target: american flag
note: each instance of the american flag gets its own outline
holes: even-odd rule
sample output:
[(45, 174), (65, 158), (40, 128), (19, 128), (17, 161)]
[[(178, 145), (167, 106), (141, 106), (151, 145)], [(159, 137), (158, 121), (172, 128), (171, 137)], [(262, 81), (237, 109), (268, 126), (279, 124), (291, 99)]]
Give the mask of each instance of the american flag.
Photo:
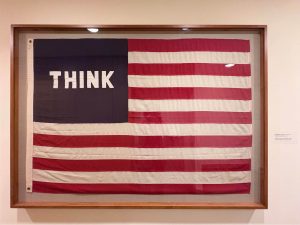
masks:
[[(251, 181), (251, 159), (252, 135), (250, 49), (249, 40), (231, 39), (188, 38), (186, 39), (35, 39), (33, 43), (33, 88), (33, 115), (31, 143), (32, 149), (29, 153), (27, 186), (34, 192), (57, 193), (100, 193), (159, 194), (202, 194), (249, 193)], [(111, 81), (115, 88), (86, 88), (85, 71), (90, 71), (94, 75), (96, 70), (114, 70)], [(77, 88), (71, 87), (65, 89), (63, 77), (65, 71), (76, 76)], [(48, 75), (50, 71), (62, 71), (58, 81), (58, 88), (53, 88), (53, 77)], [(83, 71), (81, 78), (78, 71)], [(79, 87), (79, 81), (84, 83)]]

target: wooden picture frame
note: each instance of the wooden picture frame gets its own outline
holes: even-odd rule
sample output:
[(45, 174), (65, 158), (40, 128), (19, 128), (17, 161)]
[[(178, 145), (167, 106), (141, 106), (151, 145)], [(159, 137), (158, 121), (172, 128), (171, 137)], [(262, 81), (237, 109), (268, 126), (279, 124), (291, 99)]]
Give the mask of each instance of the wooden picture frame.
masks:
[[(106, 208), (177, 208), (210, 209), (264, 209), (268, 208), (268, 125), (267, 72), (267, 25), (165, 25), (69, 25), (12, 25), (11, 30), (11, 134), (10, 132), (11, 154), (10, 158), (11, 166), (11, 207), (14, 208)], [(260, 143), (259, 188), (259, 200), (251, 202), (240, 201), (232, 202), (215, 202), (206, 201), (200, 202), (178, 201), (167, 201), (163, 202), (153, 201), (149, 202), (145, 201), (135, 201), (134, 198), (130, 201), (83, 202), (59, 201), (25, 201), (20, 198), (20, 180), (19, 167), (20, 163), (24, 158), (19, 157), (20, 148), (19, 141), (20, 135), (19, 130), (20, 126), (19, 115), (21, 108), (19, 96), (20, 75), (19, 64), (21, 59), (20, 54), (19, 37), (22, 32), (41, 33), (54, 32), (63, 33), (70, 33), (83, 32), (90, 27), (99, 27), (104, 30), (109, 31), (127, 32), (128, 31), (145, 31), (149, 32), (154, 31), (165, 32), (163, 31), (176, 32), (180, 32), (187, 29), (191, 31), (204, 32), (239, 32), (243, 33), (252, 32), (257, 32), (260, 44), (259, 53), (260, 70), (259, 74), (260, 84), (259, 90), (260, 100)]]

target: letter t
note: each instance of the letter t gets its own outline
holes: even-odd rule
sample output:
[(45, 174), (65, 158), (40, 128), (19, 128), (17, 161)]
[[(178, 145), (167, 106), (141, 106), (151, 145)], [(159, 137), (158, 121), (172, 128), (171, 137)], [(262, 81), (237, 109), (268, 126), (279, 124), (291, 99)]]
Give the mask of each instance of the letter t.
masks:
[(58, 87), (58, 77), (61, 76), (61, 71), (51, 71), (50, 70), (49, 75), (53, 77), (53, 88), (57, 89)]

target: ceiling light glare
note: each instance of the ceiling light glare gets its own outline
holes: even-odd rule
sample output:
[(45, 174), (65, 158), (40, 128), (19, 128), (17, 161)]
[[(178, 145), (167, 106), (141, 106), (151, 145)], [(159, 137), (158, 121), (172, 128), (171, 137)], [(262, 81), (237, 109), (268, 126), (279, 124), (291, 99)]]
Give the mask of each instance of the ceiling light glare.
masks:
[(181, 31), (189, 31), (189, 28), (185, 27), (181, 29), (183, 30)]
[(100, 30), (97, 28), (87, 28), (88, 31), (92, 33), (96, 33)]
[(226, 64), (225, 67), (229, 68), (234, 66), (236, 64)]

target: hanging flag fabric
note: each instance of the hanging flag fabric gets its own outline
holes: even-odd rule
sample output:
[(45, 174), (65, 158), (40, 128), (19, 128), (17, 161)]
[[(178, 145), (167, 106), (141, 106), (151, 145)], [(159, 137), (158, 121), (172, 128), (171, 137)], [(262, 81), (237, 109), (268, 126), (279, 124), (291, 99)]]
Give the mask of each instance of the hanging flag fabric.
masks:
[(29, 127), (27, 149), (27, 186), (29, 191), (51, 193), (99, 193), (162, 194), (201, 194), (250, 193), (251, 179), (252, 117), (250, 55), (250, 40), (230, 39), (202, 39), (198, 38), (180, 39), (109, 39), (36, 39), (31, 42), (31, 61), (27, 64), (32, 66), (32, 74), (28, 74), (29, 104), (32, 113), (28, 113)]

